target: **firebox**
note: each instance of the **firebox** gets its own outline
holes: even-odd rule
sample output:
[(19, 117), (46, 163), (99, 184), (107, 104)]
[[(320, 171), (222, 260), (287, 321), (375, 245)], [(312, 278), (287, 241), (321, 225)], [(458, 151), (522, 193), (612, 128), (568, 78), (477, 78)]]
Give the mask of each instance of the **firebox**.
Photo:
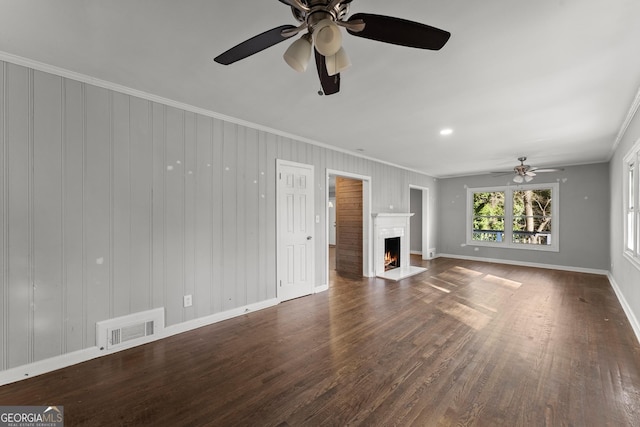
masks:
[(400, 267), (400, 241), (401, 237), (394, 237), (390, 238), (385, 238), (385, 250), (384, 265), (385, 271)]

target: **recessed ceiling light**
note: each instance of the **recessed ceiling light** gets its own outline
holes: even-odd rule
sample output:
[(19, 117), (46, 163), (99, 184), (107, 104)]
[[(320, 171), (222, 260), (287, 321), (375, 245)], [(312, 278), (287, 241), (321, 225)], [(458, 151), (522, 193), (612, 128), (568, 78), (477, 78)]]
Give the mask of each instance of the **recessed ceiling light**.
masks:
[(444, 128), (446, 129), (442, 129), (440, 132), (441, 135), (449, 135), (453, 133), (453, 130), (449, 128)]
[(357, 148), (356, 151), (362, 152), (366, 151), (362, 148)]

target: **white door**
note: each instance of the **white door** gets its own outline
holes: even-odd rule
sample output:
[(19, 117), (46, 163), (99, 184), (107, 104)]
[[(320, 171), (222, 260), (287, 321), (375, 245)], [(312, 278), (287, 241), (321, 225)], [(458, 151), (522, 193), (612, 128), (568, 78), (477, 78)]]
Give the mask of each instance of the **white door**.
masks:
[(277, 276), (277, 295), (281, 302), (313, 293), (315, 272), (314, 267), (314, 174), (313, 165), (308, 165), (278, 160), (277, 165), (277, 194), (278, 200), (277, 207), (278, 229)]

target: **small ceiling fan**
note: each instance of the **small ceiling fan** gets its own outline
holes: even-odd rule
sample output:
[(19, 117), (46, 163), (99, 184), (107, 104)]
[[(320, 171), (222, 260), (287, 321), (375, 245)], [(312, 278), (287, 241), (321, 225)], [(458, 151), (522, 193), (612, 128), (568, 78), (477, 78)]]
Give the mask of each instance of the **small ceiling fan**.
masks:
[(524, 163), (528, 158), (523, 156), (518, 158), (518, 161), (520, 161), (520, 165), (515, 166), (512, 171), (506, 171), (490, 172), (495, 176), (499, 176), (507, 174), (515, 173), (515, 175), (512, 180), (517, 183), (530, 182), (537, 173), (553, 172), (562, 171), (565, 169), (561, 168), (536, 168), (529, 165), (525, 165)]
[(314, 48), (316, 65), (323, 93), (329, 95), (337, 93), (340, 88), (340, 73), (351, 65), (347, 55), (342, 45), (342, 35), (340, 27), (346, 28), (347, 32), (352, 35), (382, 42), (415, 48), (434, 50), (440, 50), (451, 36), (449, 32), (423, 24), (389, 16), (364, 13), (357, 13), (347, 18), (352, 0), (278, 0), (291, 8), (294, 18), (301, 24), (297, 25), (283, 25), (261, 33), (235, 46), (213, 59), (218, 63), (228, 65), (252, 55), (305, 31), (301, 38), (292, 43), (284, 55), (284, 59), (295, 71), (304, 72), (311, 57), (312, 44)]

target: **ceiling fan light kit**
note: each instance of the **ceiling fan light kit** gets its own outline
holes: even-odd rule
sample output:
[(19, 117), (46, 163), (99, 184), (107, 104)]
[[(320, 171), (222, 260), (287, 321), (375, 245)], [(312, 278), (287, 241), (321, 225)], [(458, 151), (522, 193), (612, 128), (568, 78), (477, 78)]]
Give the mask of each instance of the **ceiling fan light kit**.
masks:
[(337, 93), (340, 88), (340, 73), (349, 67), (351, 63), (342, 45), (342, 33), (340, 27), (345, 27), (350, 35), (386, 43), (420, 49), (439, 50), (446, 44), (451, 34), (446, 31), (420, 23), (382, 15), (358, 13), (347, 19), (351, 0), (279, 0), (290, 7), (293, 15), (300, 25), (285, 25), (271, 29), (235, 46), (213, 59), (218, 63), (228, 65), (252, 55), (292, 37), (304, 30), (309, 31), (293, 43), (284, 53), (284, 60), (290, 67), (299, 72), (305, 71), (309, 62), (312, 43), (314, 47), (317, 70), (323, 93), (329, 95)]
[(533, 178), (532, 176), (526, 175), (516, 175), (515, 177), (514, 175), (513, 181), (516, 183), (530, 182)]
[(300, 72), (304, 72), (308, 65), (311, 55), (312, 47), (310, 34), (306, 34), (290, 45), (283, 55), (285, 61), (293, 70)]
[(330, 19), (325, 19), (321, 21), (313, 28), (314, 42), (316, 48), (323, 56), (327, 57), (335, 55), (341, 47), (342, 43), (342, 35), (339, 27)]
[(329, 76), (333, 76), (340, 73), (350, 67), (351, 63), (349, 58), (344, 48), (342, 46), (335, 55), (330, 56), (326, 57), (326, 64), (327, 72)]

